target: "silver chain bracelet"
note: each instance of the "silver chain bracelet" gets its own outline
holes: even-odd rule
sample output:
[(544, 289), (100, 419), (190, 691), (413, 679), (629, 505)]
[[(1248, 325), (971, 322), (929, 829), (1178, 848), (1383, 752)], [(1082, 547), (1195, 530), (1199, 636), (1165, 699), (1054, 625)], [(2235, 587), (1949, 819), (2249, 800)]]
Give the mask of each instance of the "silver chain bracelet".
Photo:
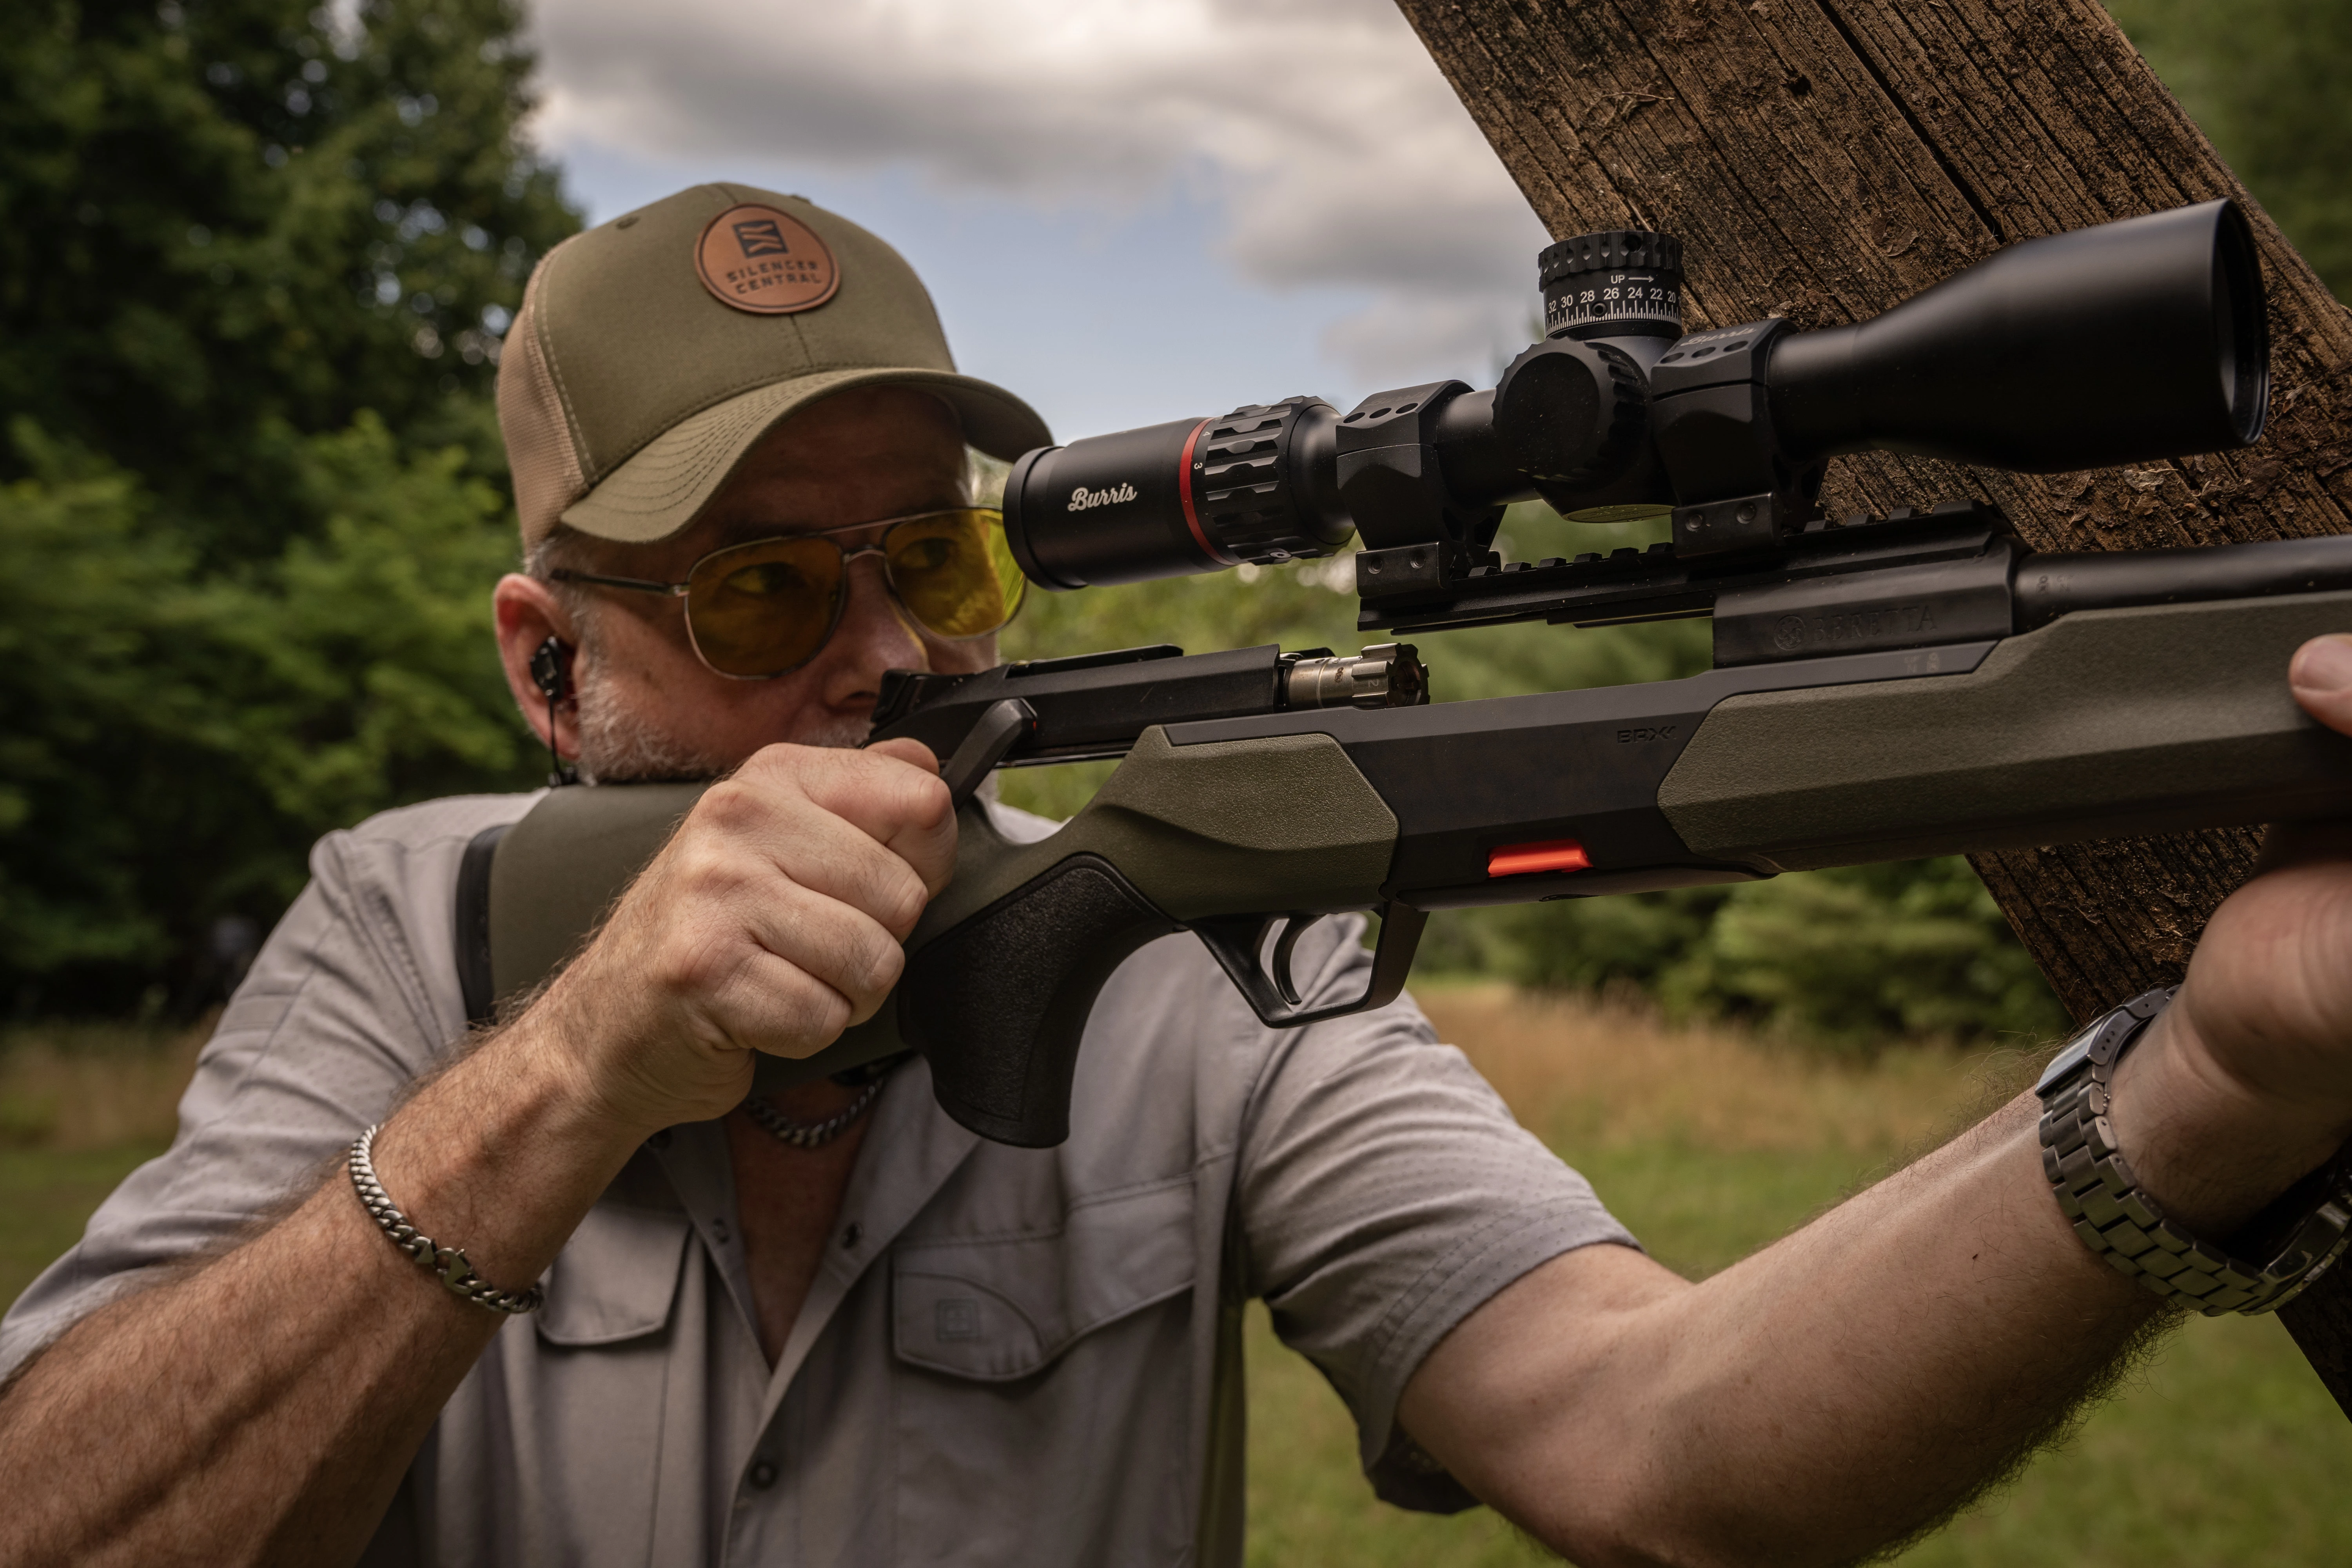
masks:
[(544, 1288), (537, 1283), (520, 1293), (499, 1289), (479, 1277), (463, 1250), (439, 1247), (411, 1226), (388, 1196), (372, 1165), (372, 1144), (380, 1126), (372, 1125), (361, 1133), (350, 1149), (347, 1163), (353, 1188), (369, 1215), (403, 1253), (437, 1277), (441, 1283), (454, 1294), (476, 1305), (504, 1314), (523, 1314), (538, 1310), (544, 1301)]
[(2258, 1240), (2257, 1264), (2191, 1235), (2143, 1190), (2118, 1147), (2108, 1116), (2113, 1075), (2123, 1056), (2169, 1004), (2176, 987), (2146, 993), (2105, 1014), (2078, 1034), (2047, 1068), (2034, 1089), (2043, 1107), (2039, 1129), (2042, 1166), (2063, 1213), (2091, 1251), (2150, 1291), (2213, 1317), (2232, 1311), (2251, 1315), (2274, 1311), (2326, 1272), (2352, 1243), (2352, 1170), (2340, 1156), (2305, 1177), (2231, 1240), (2237, 1246)]

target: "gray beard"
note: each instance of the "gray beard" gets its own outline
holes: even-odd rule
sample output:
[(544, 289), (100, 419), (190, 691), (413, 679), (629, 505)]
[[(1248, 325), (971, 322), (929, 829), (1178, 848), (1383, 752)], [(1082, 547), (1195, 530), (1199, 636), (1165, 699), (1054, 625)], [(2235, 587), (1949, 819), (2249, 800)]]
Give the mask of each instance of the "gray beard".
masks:
[[(726, 775), (740, 762), (705, 755), (677, 741), (658, 724), (617, 700), (593, 658), (582, 658), (575, 667), (575, 721), (579, 750), (576, 767), (583, 783), (707, 782)], [(867, 726), (861, 721), (834, 721), (797, 738), (797, 744), (855, 749), (865, 742)]]
[(730, 764), (701, 755), (673, 739), (662, 728), (617, 700), (593, 658), (581, 658), (575, 666), (575, 722), (579, 751), (577, 768), (582, 780), (590, 784), (632, 782), (705, 782), (729, 772)]

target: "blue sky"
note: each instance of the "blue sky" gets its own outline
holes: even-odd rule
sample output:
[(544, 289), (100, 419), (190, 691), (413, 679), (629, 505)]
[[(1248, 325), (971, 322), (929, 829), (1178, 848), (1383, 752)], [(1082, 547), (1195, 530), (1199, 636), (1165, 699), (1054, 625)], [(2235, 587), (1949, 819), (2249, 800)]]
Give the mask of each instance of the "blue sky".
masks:
[(934, 291), (961, 365), (1027, 397), (1064, 439), (1310, 391), (1345, 405), (1379, 388), (1453, 374), (1482, 386), (1529, 335), (1540, 227), (1401, 18), (1375, 0), (845, 0), (826, 5), (678, 0), (656, 12), (619, 0), (541, 0), (532, 13), (541, 57), (540, 140), (563, 164), (571, 191), (597, 222), (696, 180), (727, 177), (803, 195), (877, 231), (907, 253)]

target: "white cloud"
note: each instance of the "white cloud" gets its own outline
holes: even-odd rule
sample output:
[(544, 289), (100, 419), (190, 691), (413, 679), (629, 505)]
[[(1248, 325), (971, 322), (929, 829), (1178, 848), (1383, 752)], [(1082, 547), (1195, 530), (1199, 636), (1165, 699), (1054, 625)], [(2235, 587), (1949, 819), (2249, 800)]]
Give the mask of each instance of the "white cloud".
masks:
[(1532, 313), (1532, 256), (1546, 236), (1399, 13), (1382, 0), (810, 0), (753, 5), (739, 0), (539, 0), (533, 29), (543, 56), (539, 136), (557, 153), (589, 145), (685, 165), (719, 157), (845, 170), (911, 168), (940, 187), (1057, 208), (1132, 213), (1179, 188), (1223, 216), (1211, 248), (1247, 282), (1274, 289), (1338, 285), (1370, 293), (1368, 305), (1331, 328), (1326, 348), (1369, 378), (1425, 362), (1433, 348), (1484, 360), (1523, 335)]

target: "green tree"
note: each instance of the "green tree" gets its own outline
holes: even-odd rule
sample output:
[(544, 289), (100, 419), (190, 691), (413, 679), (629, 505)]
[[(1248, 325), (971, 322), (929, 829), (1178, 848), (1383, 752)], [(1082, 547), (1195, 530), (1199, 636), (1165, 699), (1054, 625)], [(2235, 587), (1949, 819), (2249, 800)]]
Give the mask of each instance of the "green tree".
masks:
[(504, 481), (488, 402), (498, 343), (532, 261), (577, 226), (555, 180), (517, 135), (530, 58), (513, 43), (520, 15), (511, 0), (375, 0), (311, 10), (304, 0), (31, 0), (0, 9), (0, 424), (24, 417), (134, 472), (154, 496), (162, 518), (197, 547), (199, 566), (268, 558), (320, 520), (296, 494), (301, 437), (347, 427), (361, 409), (374, 411), (409, 450), (465, 445), (478, 470)]
[(534, 754), (514, 716), (488, 633), (483, 588), (513, 557), (509, 502), (452, 448), (407, 458), (373, 415), (296, 448), (291, 482), (323, 521), (268, 563), (234, 574), (193, 572), (194, 546), (158, 521), (153, 504), (119, 468), (44, 441), (27, 422), (16, 427), (19, 458), (35, 470), (0, 494), (0, 973), (48, 1007), (122, 1011), (153, 985), (185, 994), (207, 925), (223, 913), (271, 921), (301, 887), (309, 846), (320, 834), (404, 800), (534, 783)]
[(2064, 1030), (2067, 1016), (1966, 860), (1949, 858), (1793, 874), (1759, 882), (1618, 898), (1563, 901), (1506, 911), (1484, 954), (1493, 968), (1526, 984), (1583, 992), (1629, 983), (1650, 994), (1672, 1016), (1730, 1016), (1750, 1021), (1767, 1033), (1840, 1054), (1867, 1056), (1895, 1037), (2046, 1038)]
[(2344, 82), (2352, 76), (2352, 8), (2330, 0), (2105, 0), (2110, 13), (2230, 164), (2339, 298), (2352, 297), (2352, 195), (2343, 173), (2352, 163), (2352, 117), (2344, 110)]
[(166, 0), (159, 5), (37, 0), (0, 11), (0, 1004), (116, 1012), (159, 990), (187, 994), (211, 922), (227, 913), (272, 921), (302, 882), (308, 846), (320, 833), (401, 802), (467, 789), (517, 788), (536, 777), (495, 658), (483, 593), (515, 549), (491, 398), (496, 358), (530, 265), (578, 223), (519, 132), (529, 66), (512, 0), (366, 0), (312, 10), (298, 0)]

